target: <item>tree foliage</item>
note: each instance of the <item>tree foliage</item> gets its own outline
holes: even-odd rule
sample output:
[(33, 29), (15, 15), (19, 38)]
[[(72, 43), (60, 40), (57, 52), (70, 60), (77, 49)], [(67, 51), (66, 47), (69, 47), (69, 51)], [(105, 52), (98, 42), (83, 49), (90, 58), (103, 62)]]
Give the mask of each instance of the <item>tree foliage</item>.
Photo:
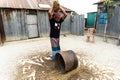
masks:
[(109, 22), (111, 17), (114, 15), (112, 11), (115, 7), (114, 1), (116, 0), (105, 0), (103, 4), (105, 8), (105, 11), (108, 12), (108, 24)]
[(105, 6), (110, 7), (108, 6), (113, 6), (114, 0), (105, 0), (104, 3)]

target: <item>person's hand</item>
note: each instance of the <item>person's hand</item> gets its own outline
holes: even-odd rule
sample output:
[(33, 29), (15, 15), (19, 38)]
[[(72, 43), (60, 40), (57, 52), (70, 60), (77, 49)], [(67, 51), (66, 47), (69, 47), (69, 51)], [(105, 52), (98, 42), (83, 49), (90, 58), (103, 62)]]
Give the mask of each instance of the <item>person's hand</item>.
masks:
[(53, 4), (48, 12), (50, 20), (51, 19), (54, 12), (53, 8)]

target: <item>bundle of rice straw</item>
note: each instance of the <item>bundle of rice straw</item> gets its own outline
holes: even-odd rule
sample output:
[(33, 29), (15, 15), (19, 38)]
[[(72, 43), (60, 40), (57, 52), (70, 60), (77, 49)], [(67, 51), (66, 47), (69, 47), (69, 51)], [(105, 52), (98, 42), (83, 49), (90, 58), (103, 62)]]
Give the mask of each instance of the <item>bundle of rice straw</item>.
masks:
[(55, 12), (59, 10), (60, 9), (60, 5), (58, 1), (54, 0), (56, 1), (53, 1), (53, 9)]

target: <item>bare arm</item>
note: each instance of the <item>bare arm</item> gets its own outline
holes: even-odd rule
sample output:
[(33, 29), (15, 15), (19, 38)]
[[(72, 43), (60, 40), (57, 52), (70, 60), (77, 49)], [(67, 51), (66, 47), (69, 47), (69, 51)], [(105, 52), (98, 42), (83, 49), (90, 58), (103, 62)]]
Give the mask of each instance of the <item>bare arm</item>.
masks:
[(62, 19), (63, 21), (67, 16), (67, 14), (65, 10), (61, 7), (60, 6), (60, 10), (61, 10), (63, 14)]
[(48, 12), (49, 18), (52, 19), (52, 17), (54, 10), (53, 9), (53, 5)]

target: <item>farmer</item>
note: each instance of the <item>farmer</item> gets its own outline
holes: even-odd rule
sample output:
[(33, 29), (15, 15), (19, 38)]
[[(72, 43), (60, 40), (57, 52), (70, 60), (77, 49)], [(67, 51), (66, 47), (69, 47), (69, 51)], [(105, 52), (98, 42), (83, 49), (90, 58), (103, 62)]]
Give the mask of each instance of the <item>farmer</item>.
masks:
[(50, 38), (52, 50), (52, 60), (56, 59), (55, 58), (55, 54), (59, 52), (60, 51), (60, 47), (59, 43), (60, 39), (59, 41), (60, 35), (61, 23), (64, 21), (67, 16), (67, 15), (66, 11), (62, 8), (58, 2), (59, 1), (54, 1), (52, 6), (48, 13), (49, 14), (50, 28)]

